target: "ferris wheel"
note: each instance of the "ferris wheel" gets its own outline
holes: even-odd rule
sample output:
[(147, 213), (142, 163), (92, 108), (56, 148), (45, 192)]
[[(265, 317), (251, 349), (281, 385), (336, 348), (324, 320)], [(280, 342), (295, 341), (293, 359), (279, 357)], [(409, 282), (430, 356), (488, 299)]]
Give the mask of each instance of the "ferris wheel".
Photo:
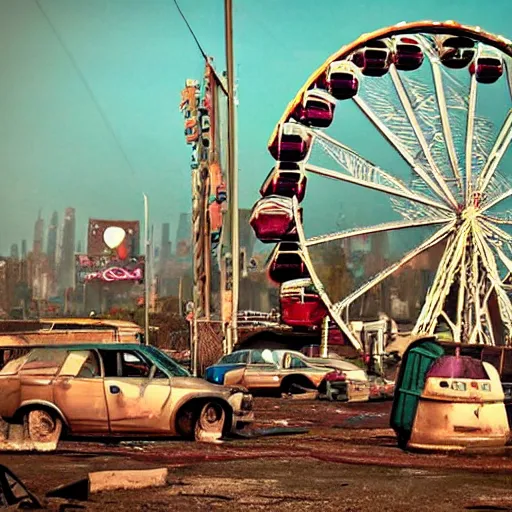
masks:
[[(346, 314), (353, 303), (420, 255), (434, 247), (441, 247), (441, 258), (415, 323), (413, 334), (434, 334), (441, 321), (449, 328), (454, 342), (474, 344), (508, 344), (512, 327), (512, 305), (506, 290), (512, 267), (512, 210), (507, 210), (507, 201), (512, 195), (512, 178), (507, 171), (507, 152), (512, 136), (512, 43), (506, 39), (453, 21), (402, 23), (363, 36), (336, 52), (310, 77), (285, 110), (270, 139), (268, 148), (276, 163), (260, 189), (261, 197), (252, 210), (251, 225), (261, 242), (276, 243), (269, 265), (270, 278), (279, 283), (285, 297), (297, 288), (306, 293), (310, 282), (321, 300), (325, 313), (335, 322), (356, 348), (362, 347), (348, 326)], [(333, 297), (318, 272), (316, 250), (331, 242), (380, 233), (406, 233), (410, 231), (428, 233), (397, 259), (342, 297)], [(335, 182), (372, 198), (355, 208), (362, 225), (340, 231), (330, 230), (309, 237), (306, 198), (307, 183), (321, 178), (332, 188)], [(377, 196), (387, 204), (388, 219), (378, 213), (379, 222), (362, 223)], [(358, 116), (367, 126), (362, 133), (346, 123)], [(400, 161), (389, 168), (380, 161), (390, 162), (389, 151)], [(323, 215), (327, 218), (337, 216), (325, 205)], [(355, 141), (354, 131), (358, 131), (359, 148), (344, 139)], [(370, 135), (380, 140), (371, 144)], [(333, 129), (340, 122), (345, 129)], [(323, 316), (317, 306), (316, 317)]]

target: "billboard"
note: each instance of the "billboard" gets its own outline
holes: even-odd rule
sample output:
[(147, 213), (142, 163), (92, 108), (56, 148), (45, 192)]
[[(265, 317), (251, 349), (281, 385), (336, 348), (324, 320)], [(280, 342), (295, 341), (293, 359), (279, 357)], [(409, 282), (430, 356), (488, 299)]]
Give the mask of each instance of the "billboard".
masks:
[(90, 256), (114, 256), (121, 260), (138, 257), (140, 253), (140, 225), (139, 221), (106, 220), (99, 219), (89, 219), (88, 227), (87, 246), (87, 254)]
[(75, 259), (76, 283), (82, 284), (97, 281), (106, 283), (126, 281), (138, 283), (142, 283), (144, 279), (144, 265), (145, 261), (143, 256), (121, 260), (115, 258), (110, 256), (92, 256), (81, 254), (76, 254)]

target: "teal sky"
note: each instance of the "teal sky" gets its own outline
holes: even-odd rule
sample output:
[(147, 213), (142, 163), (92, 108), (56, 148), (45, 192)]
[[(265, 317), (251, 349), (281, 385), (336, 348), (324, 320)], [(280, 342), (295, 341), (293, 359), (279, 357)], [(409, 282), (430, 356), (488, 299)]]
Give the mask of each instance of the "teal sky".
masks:
[[(153, 223), (170, 222), (174, 234), (179, 213), (190, 208), (190, 150), (183, 138), (183, 119), (177, 107), (185, 78), (201, 78), (205, 66), (172, 0), (40, 0), (44, 9), (73, 56), (108, 119), (130, 163), (126, 161), (66, 53), (33, 0), (0, 0), (0, 169), (2, 181), (0, 211), (0, 253), (7, 253), (11, 243), (32, 238), (33, 224), (40, 206), (47, 223), (52, 211), (74, 206), (77, 210), (78, 239), (84, 239), (86, 218), (142, 218), (142, 191), (148, 193)], [(273, 163), (265, 147), (275, 122), (307, 77), (332, 53), (361, 34), (402, 21), (453, 19), (511, 37), (512, 3), (508, 0), (434, 0), (418, 2), (399, 0), (322, 0), (235, 0), (234, 41), (240, 104), (238, 115), (240, 183), (240, 207), (251, 207), (260, 185)], [(204, 47), (222, 70), (224, 61), (223, 0), (181, 0), (180, 4)], [(310, 202), (322, 218), (323, 198)]]

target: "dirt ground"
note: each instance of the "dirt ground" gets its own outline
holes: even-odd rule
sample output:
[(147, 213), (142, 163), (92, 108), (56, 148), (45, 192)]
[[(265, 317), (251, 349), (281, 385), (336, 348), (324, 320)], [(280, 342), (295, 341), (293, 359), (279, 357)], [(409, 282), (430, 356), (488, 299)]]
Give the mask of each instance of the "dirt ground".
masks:
[(309, 511), (419, 511), (512, 510), (512, 447), (494, 451), (459, 454), (411, 454), (398, 450), (393, 432), (388, 427), (391, 402), (352, 404), (261, 398), (256, 400), (256, 415), (258, 420), (253, 429), (280, 427), (306, 427), (310, 431), (297, 435), (230, 439), (219, 445), (201, 444), (176, 440), (141, 441), (124, 440), (116, 444), (92, 441), (63, 441), (57, 452), (46, 454), (3, 453), (0, 457), (0, 463), (8, 466), (41, 498), (52, 488), (83, 478), (91, 471), (164, 467), (169, 467), (168, 486), (164, 488), (94, 494), (87, 502), (70, 503), (55, 499), (45, 500), (45, 506), (50, 510), (141, 511), (178, 510), (187, 511), (265, 511), (278, 510)]

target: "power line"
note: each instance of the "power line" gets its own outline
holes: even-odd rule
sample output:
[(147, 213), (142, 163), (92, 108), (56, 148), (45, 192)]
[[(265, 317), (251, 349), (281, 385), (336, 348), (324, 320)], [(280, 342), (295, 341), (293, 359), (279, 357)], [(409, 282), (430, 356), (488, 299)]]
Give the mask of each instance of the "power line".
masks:
[(222, 90), (228, 96), (228, 92), (226, 88), (224, 83), (217, 73), (215, 69), (212, 65), (208, 56), (203, 48), (200, 43), (196, 35), (183, 12), (182, 11), (177, 1), (178, 0), (173, 0), (176, 7), (178, 11), (186, 25), (196, 44), (200, 52), (206, 63), (211, 69), (215, 79)]
[(104, 123), (121, 153), (125, 161), (133, 175), (136, 176), (135, 170), (132, 165), (113, 128), (106, 114), (99, 103), (96, 97), (73, 55), (64, 42), (61, 36), (40, 3), (40, 0), (33, 0), (41, 13), (47, 22), (55, 36), (65, 52), (83, 84), (101, 117)]
[(196, 44), (198, 48), (204, 59), (208, 62), (208, 57), (201, 45), (192, 28), (184, 14), (181, 9), (177, 1), (178, 0), (174, 0), (174, 3), (177, 9), (186, 25)]

